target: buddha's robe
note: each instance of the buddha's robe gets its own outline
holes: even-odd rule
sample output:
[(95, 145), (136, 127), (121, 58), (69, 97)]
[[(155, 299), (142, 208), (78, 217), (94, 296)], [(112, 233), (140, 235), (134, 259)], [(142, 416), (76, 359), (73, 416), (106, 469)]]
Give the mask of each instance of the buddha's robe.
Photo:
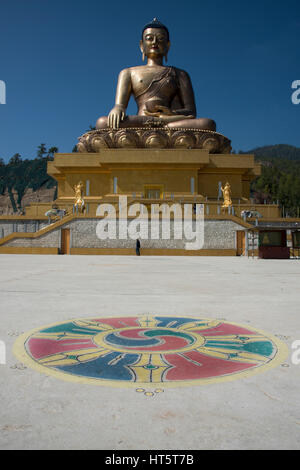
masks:
[(180, 96), (180, 88), (179, 81), (177, 77), (176, 69), (173, 67), (167, 67), (161, 72), (156, 74), (151, 81), (150, 85), (144, 90), (138, 94), (135, 95), (135, 99), (138, 107), (138, 115), (147, 115), (145, 111), (151, 111), (151, 104), (159, 105), (174, 110), (172, 106), (174, 98)]

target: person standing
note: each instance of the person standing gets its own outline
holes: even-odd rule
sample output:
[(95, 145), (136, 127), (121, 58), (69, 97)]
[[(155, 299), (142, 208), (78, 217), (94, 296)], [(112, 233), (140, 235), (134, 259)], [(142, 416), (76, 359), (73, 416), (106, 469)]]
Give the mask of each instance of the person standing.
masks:
[(141, 247), (140, 242), (138, 238), (136, 241), (136, 255), (139, 256), (140, 256), (140, 245)]

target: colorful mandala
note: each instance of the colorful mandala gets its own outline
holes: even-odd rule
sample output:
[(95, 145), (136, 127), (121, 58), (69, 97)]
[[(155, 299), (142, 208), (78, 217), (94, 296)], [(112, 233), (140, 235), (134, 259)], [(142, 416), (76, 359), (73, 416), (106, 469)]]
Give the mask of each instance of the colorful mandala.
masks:
[(232, 379), (276, 365), (286, 356), (286, 346), (275, 338), (258, 331), (223, 321), (197, 318), (162, 316), (140, 316), (135, 317), (79, 319), (42, 328), (21, 336), (16, 343), (15, 353), (22, 361), (46, 373), (53, 374), (61, 378), (72, 380), (112, 385), (130, 386), (169, 385), (187, 385), (205, 383)]

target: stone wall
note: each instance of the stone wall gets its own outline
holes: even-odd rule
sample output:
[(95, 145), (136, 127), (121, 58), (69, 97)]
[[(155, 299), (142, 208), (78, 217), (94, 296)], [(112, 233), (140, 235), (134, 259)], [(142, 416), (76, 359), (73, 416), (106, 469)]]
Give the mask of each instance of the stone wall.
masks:
[(0, 239), (15, 232), (33, 233), (48, 225), (45, 220), (34, 220), (26, 219), (22, 220), (22, 219), (17, 220), (3, 219), (3, 217), (0, 221)]
[[(96, 232), (97, 226), (102, 219), (85, 218), (71, 221), (37, 238), (17, 238), (9, 241), (1, 246), (38, 247), (55, 247), (60, 248), (61, 238), (61, 229), (69, 228), (71, 236), (71, 248), (133, 248), (135, 245), (135, 240), (130, 238), (124, 240), (119, 238), (102, 240), (98, 238)], [(205, 220), (204, 229), (204, 249), (236, 249), (236, 230), (246, 230), (242, 226), (230, 220)], [(162, 221), (159, 222), (160, 238), (156, 240), (150, 238), (150, 220), (147, 228), (146, 219), (142, 227), (140, 239), (142, 248), (173, 249), (184, 249), (187, 242), (193, 241), (186, 238), (178, 239), (174, 239), (174, 221), (170, 221), (170, 239), (162, 239), (161, 232)], [(34, 232), (35, 225), (35, 221), (25, 220), (22, 227), (21, 221), (18, 221), (17, 232)], [(12, 234), (11, 225), (2, 224), (7, 236), (11, 232)], [(119, 232), (119, 223), (117, 220), (116, 229), (117, 237)], [(40, 227), (47, 226), (44, 220)], [(129, 226), (132, 221), (128, 221)], [(145, 238), (148, 233), (148, 239)], [(195, 224), (193, 228), (195, 231)]]

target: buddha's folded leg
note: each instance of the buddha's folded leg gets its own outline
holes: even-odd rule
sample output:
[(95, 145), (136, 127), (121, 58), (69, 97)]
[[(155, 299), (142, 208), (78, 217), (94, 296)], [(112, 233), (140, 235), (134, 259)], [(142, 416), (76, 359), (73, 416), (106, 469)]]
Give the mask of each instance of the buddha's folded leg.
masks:
[(216, 131), (216, 125), (215, 121), (212, 120), (207, 118), (200, 118), (196, 119), (186, 119), (169, 123), (165, 126), (171, 128), (187, 128), (196, 129), (207, 130)]
[[(148, 127), (152, 122), (152, 124), (160, 120), (158, 118), (139, 115), (129, 115), (124, 118), (119, 124), (119, 128), (131, 128), (135, 127), (139, 128), (144, 127)], [(106, 129), (109, 127), (108, 124), (108, 118), (107, 116), (103, 116), (98, 119), (96, 123), (96, 129)]]
[(104, 129), (108, 127), (108, 117), (106, 116), (102, 116), (104, 117), (101, 117), (97, 120), (96, 125), (96, 129)]

